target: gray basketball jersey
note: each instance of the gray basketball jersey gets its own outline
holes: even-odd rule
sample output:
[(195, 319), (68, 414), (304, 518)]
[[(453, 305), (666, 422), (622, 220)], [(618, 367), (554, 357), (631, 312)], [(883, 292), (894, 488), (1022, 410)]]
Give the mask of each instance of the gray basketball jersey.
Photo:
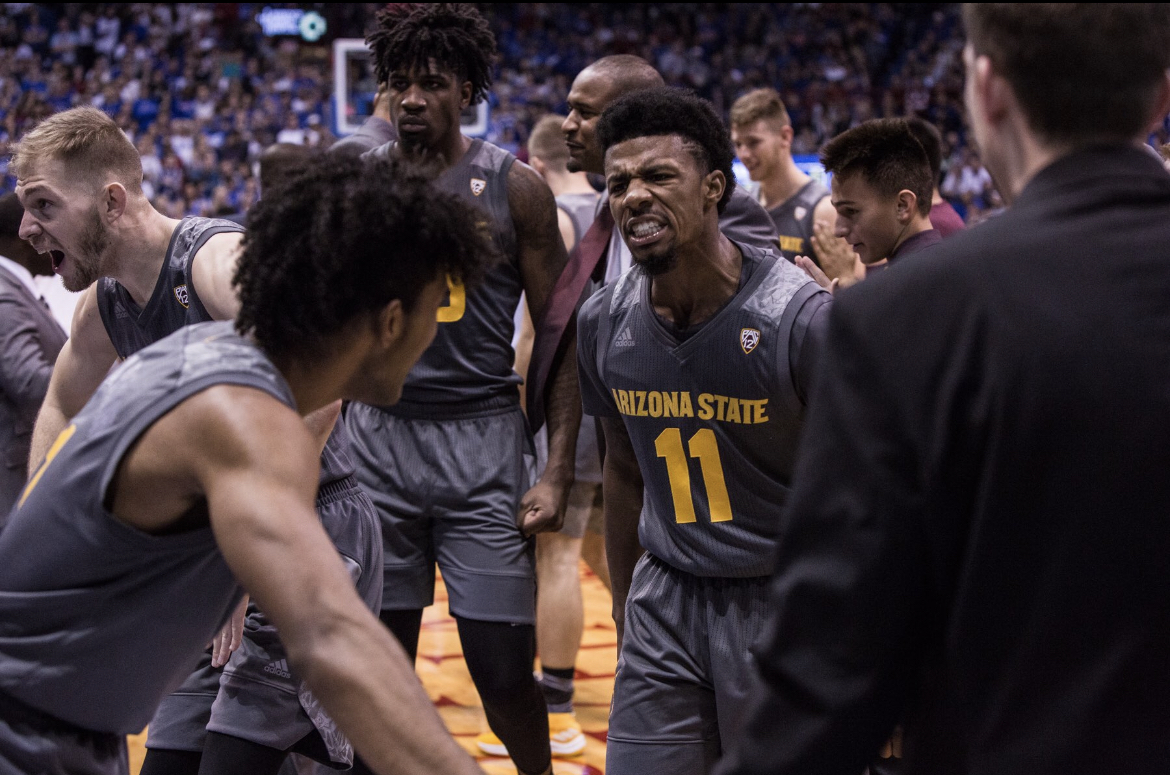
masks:
[(567, 247), (571, 250), (579, 242), (593, 222), (601, 196), (601, 193), (572, 193), (555, 196), (557, 207), (568, 214), (573, 223), (575, 235), (573, 245)]
[(587, 414), (622, 418), (630, 437), (646, 485), (638, 535), (646, 550), (676, 568), (698, 576), (748, 577), (771, 573), (781, 512), (787, 497), (803, 415), (790, 366), (790, 340), (799, 315), (811, 314), (805, 307), (820, 306), (819, 289), (801, 270), (771, 253), (740, 244), (744, 262), (740, 289), (716, 315), (680, 342), (653, 311), (649, 301), (650, 279), (638, 265), (588, 301), (579, 316), (579, 361), (583, 404)]
[(230, 221), (198, 217), (183, 218), (173, 232), (164, 263), (152, 294), (145, 307), (139, 307), (125, 288), (113, 278), (103, 277), (98, 281), (97, 294), (98, 308), (107, 331), (119, 355), (125, 359), (144, 347), (169, 335), (183, 326), (212, 320), (197, 294), (191, 277), (192, 259), (210, 238), (220, 233), (243, 232), (244, 228)]
[[(198, 217), (186, 217), (175, 229), (154, 290), (145, 307), (141, 309), (122, 285), (112, 278), (101, 277), (97, 290), (98, 307), (105, 327), (119, 355), (124, 358), (188, 325), (213, 320), (199, 298), (192, 280), (192, 260), (211, 237), (224, 232), (245, 232), (244, 228), (230, 221)], [(320, 485), (349, 477), (355, 469), (347, 451), (350, 439), (339, 421), (324, 448), (321, 457)]]
[(168, 535), (148, 535), (122, 522), (106, 511), (109, 489), (125, 453), (152, 424), (184, 400), (210, 386), (228, 384), (257, 388), (292, 407), (293, 399), (286, 381), (260, 350), (234, 333), (230, 321), (190, 326), (131, 357), (100, 386), (93, 398), (53, 444), (43, 465), (33, 475), (0, 538), (0, 690), (40, 710), (86, 729), (121, 734), (138, 732), (146, 725), (162, 698), (180, 684), (239, 599), (241, 590), (217, 547), (210, 525)]
[(793, 262), (798, 254), (816, 258), (811, 239), (813, 232), (813, 219), (815, 207), (830, 192), (824, 185), (815, 180), (810, 180), (797, 193), (778, 206), (768, 210), (778, 232), (780, 249), (783, 256)]
[[(439, 313), (439, 329), (433, 342), (407, 377), (399, 407), (386, 407), (386, 411), (418, 414), (409, 405), (459, 404), (505, 396), (518, 398), (519, 376), (513, 371), (514, 354), (511, 344), (514, 331), (514, 316), (522, 290), (518, 261), (516, 236), (507, 195), (507, 179), (515, 157), (497, 146), (475, 138), (465, 155), (436, 179), (435, 186), (460, 197), (483, 214), (478, 226), (487, 233), (503, 258), (473, 293), (466, 293), (461, 284), (449, 282), (449, 295)], [(392, 152), (391, 143), (369, 152), (378, 157)]]

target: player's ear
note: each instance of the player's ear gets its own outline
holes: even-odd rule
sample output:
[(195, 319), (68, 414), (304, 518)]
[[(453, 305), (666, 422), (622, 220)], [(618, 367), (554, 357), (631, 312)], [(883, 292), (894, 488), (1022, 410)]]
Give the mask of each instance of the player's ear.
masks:
[(104, 186), (101, 192), (101, 200), (99, 204), (99, 213), (107, 223), (112, 223), (122, 216), (126, 209), (128, 198), (127, 192), (122, 183), (112, 182)]
[(472, 93), (472, 85), (470, 81), (466, 81), (462, 83), (461, 90), (461, 108), (466, 108), (470, 106)]
[(913, 191), (903, 189), (897, 194), (896, 209), (896, 216), (900, 224), (904, 224), (910, 221), (913, 217), (917, 210), (917, 198)]
[(384, 348), (389, 349), (396, 345), (404, 336), (406, 325), (406, 315), (400, 299), (394, 299), (384, 307), (374, 316), (375, 334), (376, 341)]
[(723, 172), (719, 170), (714, 170), (707, 174), (704, 180), (704, 199), (712, 206), (717, 206), (722, 197), (727, 185), (727, 181)]

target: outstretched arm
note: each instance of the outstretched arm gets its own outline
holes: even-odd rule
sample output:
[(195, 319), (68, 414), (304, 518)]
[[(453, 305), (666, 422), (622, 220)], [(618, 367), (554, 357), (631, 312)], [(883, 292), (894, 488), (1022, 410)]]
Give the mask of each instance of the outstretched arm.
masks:
[[(562, 522), (574, 474), (576, 441), (582, 415), (576, 369), (576, 345), (573, 325), (566, 334), (567, 347), (559, 355), (550, 378), (551, 387), (546, 409), (546, 421), (548, 429), (548, 462), (540, 480), (521, 500), (520, 528), (526, 534), (560, 529)], [(554, 285), (567, 263), (567, 253), (559, 230), (557, 210), (551, 191), (535, 171), (520, 162), (514, 162), (508, 180), (508, 197), (517, 236), (520, 272), (532, 319), (538, 321), (544, 312)]]
[(358, 598), (350, 577), (313, 510), (317, 476), (316, 446), (300, 417), (266, 395), (252, 389), (220, 386), (204, 392), (188, 403), (200, 411), (177, 419), (199, 429), (198, 437), (188, 453), (191, 472), (207, 500), (211, 524), (222, 553), (238, 579), (276, 625), (294, 667), (367, 762), (378, 773), (481, 773), (446, 731), (399, 644)]
[(30, 445), (29, 471), (35, 471), (58, 435), (81, 410), (110, 371), (118, 356), (101, 319), (97, 304), (96, 285), (89, 288), (80, 299), (73, 318), (71, 335), (59, 353), (34, 429)]

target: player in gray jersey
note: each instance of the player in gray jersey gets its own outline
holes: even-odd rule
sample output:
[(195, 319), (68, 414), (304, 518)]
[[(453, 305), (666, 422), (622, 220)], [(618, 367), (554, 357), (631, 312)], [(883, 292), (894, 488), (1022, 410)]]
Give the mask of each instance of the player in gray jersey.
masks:
[(840, 267), (829, 263), (837, 255), (820, 255), (814, 245), (814, 227), (821, 223), (824, 239), (834, 239), (832, 232), (836, 214), (830, 202), (828, 188), (798, 168), (792, 157), (793, 128), (787, 111), (777, 92), (769, 87), (745, 93), (733, 103), (730, 113), (732, 137), (737, 154), (747, 169), (752, 180), (759, 185), (757, 196), (777, 227), (780, 253), (791, 262), (801, 255), (811, 257), (832, 279), (844, 275), (850, 276), (854, 269), (851, 253), (849, 264)]
[(513, 369), (513, 315), (523, 291), (531, 310), (541, 311), (566, 261), (551, 193), (533, 170), (493, 144), (464, 137), (459, 130), (460, 110), (486, 96), (496, 42), (485, 19), (469, 4), (422, 4), (384, 9), (370, 38), (379, 82), (387, 83), (390, 112), (399, 140), (370, 152), (370, 157), (399, 156), (429, 161), (438, 175), (434, 185), (463, 199), (480, 213), (480, 228), (490, 236), (500, 260), (474, 294), (452, 281), (435, 341), (406, 380), (402, 401), (393, 407), (354, 403), (345, 412), (361, 483), (370, 493), (382, 517), (385, 554), (383, 620), (414, 654), (424, 607), (432, 604), (436, 562), (441, 569), (470, 674), (478, 690), (492, 731), (498, 735), (521, 773), (536, 775), (552, 769), (546, 706), (533, 676), (535, 591), (531, 533), (560, 527), (572, 480), (575, 441), (580, 412), (574, 357), (564, 357), (548, 401), (549, 463), (537, 484), (531, 483), (531, 435), (519, 404), (518, 377)]
[(619, 658), (607, 743), (607, 772), (616, 775), (651, 773), (706, 773), (737, 728), (750, 674), (748, 649), (763, 624), (766, 585), (777, 543), (780, 511), (787, 497), (805, 401), (830, 298), (798, 268), (768, 251), (733, 242), (719, 231), (718, 215), (733, 188), (731, 141), (710, 104), (681, 90), (662, 88), (627, 95), (605, 110), (598, 130), (604, 149), (610, 208), (637, 265), (586, 303), (579, 316), (579, 364), (585, 413), (600, 416), (605, 435), (604, 498), (608, 550), (619, 634)]
[[(170, 219), (157, 212), (142, 195), (136, 150), (101, 111), (82, 109), (57, 114), (32, 132), (21, 147), (25, 175), (21, 195), (39, 208), (27, 215), (21, 233), (54, 254), (56, 268), (71, 288), (93, 283), (82, 298), (64, 358), (59, 359), (34, 433), (33, 466), (40, 463), (50, 442), (74, 416), (115, 362), (191, 323), (233, 317), (238, 304), (230, 282), (243, 229), (232, 222), (204, 218)], [(300, 680), (264, 670), (285, 657), (271, 626), (253, 605), (244, 624), (244, 607), (187, 682), (163, 704), (150, 726), (146, 774), (196, 772), (207, 741), (207, 725), (217, 732), (209, 746), (239, 745), (225, 736), (253, 743), (273, 760), (305, 738), (332, 740), (335, 736), (328, 718), (311, 720), (300, 697)], [(342, 555), (369, 572), (354, 574), (362, 596), (377, 611), (380, 593), (379, 558), (363, 562), (381, 542), (374, 508), (355, 481), (343, 428), (338, 427), (325, 442), (321, 459), (319, 515)], [(75, 197), (68, 182), (85, 175), (93, 159), (115, 158), (119, 166), (105, 171), (106, 219), (100, 218), (102, 199), (86, 191), (95, 213), (87, 212), (85, 197)], [(328, 408), (309, 420), (324, 442), (337, 412)], [(350, 756), (344, 745), (315, 748), (316, 757), (345, 764)], [(224, 695), (214, 708), (221, 686), (221, 667), (240, 644), (243, 648), (224, 672)], [(61, 152), (61, 137), (71, 143), (71, 153)], [(262, 708), (271, 720), (256, 716), (254, 708)]]
[[(570, 112), (562, 126), (570, 157), (568, 170), (604, 174), (603, 154), (596, 133), (598, 121), (605, 108), (621, 96), (640, 90), (664, 86), (662, 76), (644, 59), (631, 55), (615, 55), (602, 58), (588, 66), (577, 75), (567, 96)], [(764, 209), (743, 190), (736, 187), (719, 217), (720, 228), (730, 239), (765, 249), (775, 249), (778, 240), (775, 227)], [(632, 257), (615, 224), (598, 277), (608, 284), (629, 269), (632, 263)], [(595, 217), (608, 218), (602, 202)]]
[[(344, 397), (390, 405), (399, 398), (406, 374), (433, 336), (447, 276), (460, 278), (471, 288), (484, 271), (484, 243), (469, 208), (399, 165), (324, 158), (311, 162), (282, 191), (257, 205), (234, 279), (239, 291), (238, 335), (229, 322), (191, 325), (129, 357), (60, 434), (29, 481), (0, 541), (0, 773), (126, 774), (124, 734), (140, 730), (164, 695), (180, 683), (246, 588), (271, 618), (287, 648), (288, 669), (302, 674), (315, 696), (377, 773), (479, 772), (445, 731), (403, 652), (354, 591), (352, 578), (313, 510), (319, 444), (300, 416)], [(27, 194), (40, 167), (21, 155), (15, 161), (22, 194)], [(390, 242), (398, 247), (389, 259), (380, 247)]]

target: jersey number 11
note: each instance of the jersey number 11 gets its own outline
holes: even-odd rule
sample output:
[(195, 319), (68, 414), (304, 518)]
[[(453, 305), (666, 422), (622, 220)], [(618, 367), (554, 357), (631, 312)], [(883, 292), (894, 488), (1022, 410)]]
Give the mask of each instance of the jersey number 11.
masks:
[[(690, 458), (698, 458), (707, 495), (710, 518), (713, 523), (732, 520), (732, 512), (715, 434), (710, 428), (702, 428), (693, 435), (688, 443)], [(655, 448), (658, 457), (665, 459), (677, 524), (697, 522), (691, 487), (689, 462), (683, 448), (681, 433), (678, 428), (667, 428), (655, 439)]]

